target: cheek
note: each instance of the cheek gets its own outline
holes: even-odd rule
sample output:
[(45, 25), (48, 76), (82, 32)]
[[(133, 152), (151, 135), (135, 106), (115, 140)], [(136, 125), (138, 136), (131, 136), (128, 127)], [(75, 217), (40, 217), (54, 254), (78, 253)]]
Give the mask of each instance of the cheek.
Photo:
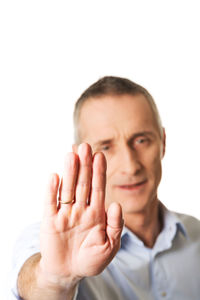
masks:
[(109, 184), (112, 180), (113, 174), (115, 174), (116, 165), (115, 160), (115, 158), (113, 156), (105, 155), (107, 163), (107, 169), (106, 174), (107, 184)]
[(113, 191), (112, 186), (114, 182), (114, 180), (116, 173), (116, 164), (114, 158), (115, 157), (110, 158), (106, 157), (107, 163), (106, 181), (106, 204), (108, 204), (113, 201)]
[(159, 183), (161, 178), (162, 170), (161, 159), (160, 155), (160, 151), (156, 151), (152, 156), (151, 154), (151, 159), (149, 156), (148, 165), (148, 172), (151, 178), (157, 183)]
[(108, 207), (113, 201), (113, 196), (112, 185), (113, 175), (115, 172), (113, 170), (113, 166), (111, 162), (111, 161), (106, 158), (107, 162), (107, 166), (106, 179), (106, 188), (105, 205), (106, 209), (108, 209)]

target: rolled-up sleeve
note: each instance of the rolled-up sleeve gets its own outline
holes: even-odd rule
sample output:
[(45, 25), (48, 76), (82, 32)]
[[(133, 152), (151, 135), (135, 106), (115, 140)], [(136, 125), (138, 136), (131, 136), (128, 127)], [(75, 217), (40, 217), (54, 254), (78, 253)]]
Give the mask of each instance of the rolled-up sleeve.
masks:
[(17, 288), (17, 281), (19, 272), (25, 261), (33, 255), (39, 252), (40, 252), (39, 241), (40, 222), (27, 227), (19, 237), (16, 242), (13, 252), (12, 267), (9, 278), (10, 278), (10, 287), (9, 300), (21, 300), (18, 293)]

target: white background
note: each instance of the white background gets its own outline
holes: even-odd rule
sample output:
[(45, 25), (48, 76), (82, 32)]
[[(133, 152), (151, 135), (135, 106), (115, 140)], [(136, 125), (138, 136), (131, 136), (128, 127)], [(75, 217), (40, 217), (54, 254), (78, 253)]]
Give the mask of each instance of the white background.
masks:
[(18, 235), (27, 225), (40, 220), (42, 215), (44, 193), (47, 180), (50, 173), (55, 171), (61, 174), (65, 153), (70, 150), (73, 142), (72, 115), (74, 102), (86, 87), (104, 75), (114, 75), (126, 77), (146, 87), (154, 97), (160, 111), (167, 136), (167, 149), (163, 164), (163, 177), (159, 192), (160, 199), (171, 209), (190, 214), (200, 218), (200, 139), (199, 135), (200, 123), (200, 91), (199, 87), (200, 65), (200, 50), (199, 33), (200, 23), (198, 1), (160, 1), (125, 0), (87, 1), (53, 1), (5, 0), (0, 2), (0, 146), (0, 182), (1, 186), (0, 229), (1, 242), (0, 247), (0, 299), (5, 299), (6, 278), (11, 266), (11, 256), (14, 243)]

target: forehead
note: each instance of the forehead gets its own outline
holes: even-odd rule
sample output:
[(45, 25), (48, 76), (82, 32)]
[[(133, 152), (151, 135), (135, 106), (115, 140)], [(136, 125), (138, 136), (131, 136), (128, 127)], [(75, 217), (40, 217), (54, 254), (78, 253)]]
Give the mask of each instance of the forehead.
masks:
[(108, 139), (116, 137), (116, 138), (121, 134), (128, 136), (141, 131), (158, 131), (157, 124), (156, 120), (149, 103), (146, 98), (142, 95), (128, 95), (111, 95), (103, 96), (99, 98), (92, 98), (87, 100), (83, 105), (81, 109), (79, 121), (79, 129), (81, 140), (87, 142), (92, 143), (99, 139)]

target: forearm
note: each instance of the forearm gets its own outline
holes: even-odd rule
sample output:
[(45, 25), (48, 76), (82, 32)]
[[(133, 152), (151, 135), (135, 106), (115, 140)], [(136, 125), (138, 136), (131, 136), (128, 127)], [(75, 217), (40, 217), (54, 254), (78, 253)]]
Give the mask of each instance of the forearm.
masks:
[(39, 300), (37, 299), (44, 300), (72, 300), (75, 294), (76, 287), (77, 281), (70, 280), (68, 283), (63, 284), (65, 283), (59, 284), (48, 279), (41, 270), (39, 264), (41, 256), (39, 252), (28, 259), (23, 266), (19, 274), (18, 279), (18, 289), (20, 297), (24, 300)]

